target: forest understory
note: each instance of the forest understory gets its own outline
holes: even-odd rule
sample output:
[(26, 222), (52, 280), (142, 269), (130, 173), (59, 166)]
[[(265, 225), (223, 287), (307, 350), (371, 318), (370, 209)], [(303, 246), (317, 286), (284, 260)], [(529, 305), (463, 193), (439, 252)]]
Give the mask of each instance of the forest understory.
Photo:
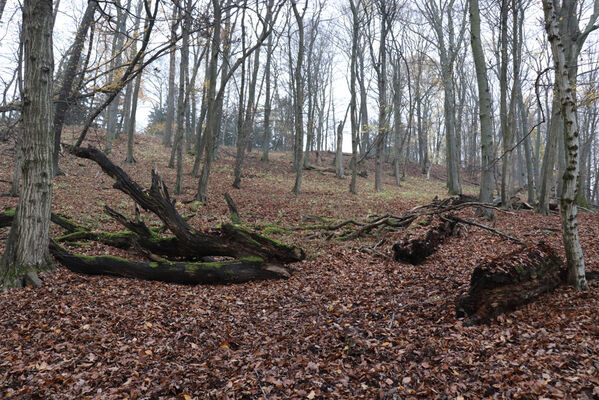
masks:
[[(15, 290), (0, 294), (0, 396), (24, 399), (258, 399), (359, 399), (450, 398), (599, 399), (599, 281), (589, 280), (590, 291), (578, 292), (564, 285), (512, 313), (502, 314), (489, 324), (469, 326), (455, 314), (457, 299), (467, 291), (474, 266), (518, 248), (516, 244), (490, 232), (465, 224), (458, 235), (447, 238), (429, 258), (417, 265), (394, 261), (392, 248), (403, 232), (373, 234), (346, 241), (307, 228), (315, 218), (330, 224), (377, 215), (400, 214), (434, 199), (447, 197), (443, 167), (434, 166), (430, 181), (413, 166), (400, 188), (394, 187), (391, 164), (386, 164), (384, 192), (374, 193), (374, 165), (368, 165), (369, 177), (358, 177), (358, 196), (348, 195), (349, 176), (342, 180), (322, 170), (332, 165), (333, 154), (324, 154), (320, 169), (304, 171), (304, 193), (293, 196), (292, 154), (273, 152), (269, 164), (261, 162), (257, 151), (249, 152), (240, 191), (232, 188), (235, 149), (221, 148), (211, 177), (207, 205), (193, 201), (198, 181), (190, 176), (193, 158), (186, 157), (184, 188), (175, 206), (194, 228), (205, 231), (231, 220), (224, 194), (229, 193), (237, 206), (242, 225), (284, 243), (297, 245), (306, 252), (306, 260), (290, 265), (291, 278), (230, 285), (181, 285), (114, 277), (78, 275), (60, 267), (44, 277), (42, 288)], [(64, 153), (60, 164), (66, 175), (54, 179), (53, 209), (90, 228), (117, 233), (123, 228), (103, 210), (106, 205), (129, 217), (134, 216), (134, 202), (112, 186), (114, 182), (93, 162)], [(564, 258), (559, 214), (545, 217), (528, 210), (497, 212), (494, 228), (527, 242), (546, 242)], [(175, 169), (167, 169), (168, 155), (158, 139), (136, 137), (136, 165), (125, 164), (126, 137), (116, 140), (110, 158), (143, 186), (149, 187), (152, 167), (159, 172), (170, 189), (175, 184)], [(599, 215), (585, 212), (579, 215), (580, 235), (588, 271), (599, 271)], [(72, 252), (140, 259), (139, 254), (93, 242), (67, 245)], [(13, 168), (12, 143), (1, 143), (0, 148), (0, 194), (9, 192)], [(490, 224), (476, 218), (471, 207), (454, 212), (459, 217)], [(18, 199), (0, 196), (0, 211), (15, 207)], [(0, 228), (0, 255), (3, 251), (9, 228)], [(88, 140), (100, 148), (104, 140), (92, 131)], [(162, 224), (149, 213), (143, 213), (150, 227)], [(466, 194), (477, 195), (477, 187), (464, 184)], [(65, 232), (53, 224), (52, 238)]]

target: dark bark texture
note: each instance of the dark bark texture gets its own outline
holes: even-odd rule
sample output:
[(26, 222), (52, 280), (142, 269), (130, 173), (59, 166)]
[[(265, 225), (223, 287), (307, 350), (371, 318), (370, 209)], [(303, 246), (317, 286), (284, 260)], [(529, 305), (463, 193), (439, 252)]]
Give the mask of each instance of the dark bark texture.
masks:
[(467, 317), (469, 324), (487, 323), (498, 315), (515, 310), (519, 307), (532, 301), (542, 294), (553, 290), (565, 282), (566, 272), (562, 261), (554, 250), (543, 242), (537, 245), (525, 245), (510, 253), (501, 255), (476, 267), (471, 276), (470, 288), (467, 294), (459, 298), (456, 308), (456, 317)]

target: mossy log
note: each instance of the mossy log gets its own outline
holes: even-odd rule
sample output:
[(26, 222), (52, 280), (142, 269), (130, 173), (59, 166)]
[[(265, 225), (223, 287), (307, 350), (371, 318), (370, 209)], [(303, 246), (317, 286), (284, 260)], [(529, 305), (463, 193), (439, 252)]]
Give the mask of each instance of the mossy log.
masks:
[(179, 240), (181, 244), (187, 251), (200, 257), (211, 256), (226, 256), (235, 258), (250, 257), (259, 257), (265, 261), (273, 264), (294, 262), (302, 260), (305, 256), (304, 251), (294, 246), (288, 246), (277, 242), (237, 225), (226, 224), (210, 233), (201, 232), (193, 228), (183, 219), (174, 206), (175, 202), (171, 200), (168, 190), (161, 177), (153, 169), (151, 188), (147, 190), (132, 180), (124, 171), (109, 160), (104, 153), (92, 147), (86, 148), (67, 146), (70, 152), (78, 157), (85, 158), (95, 161), (107, 175), (116, 180), (113, 187), (123, 192), (133, 199), (142, 208), (152, 212), (165, 223), (168, 228)]
[(565, 282), (566, 272), (564, 264), (553, 249), (544, 243), (536, 245), (525, 245), (510, 253), (501, 255), (476, 267), (471, 275), (470, 288), (467, 294), (459, 298), (456, 307), (456, 314), (458, 318), (467, 317), (469, 324), (485, 323), (500, 314), (512, 311), (521, 306), (532, 301), (542, 294), (553, 290)]
[(212, 262), (173, 262), (163, 259), (157, 262), (134, 261), (114, 256), (89, 256), (72, 254), (55, 242), (51, 242), (50, 248), (52, 255), (64, 266), (73, 272), (89, 275), (107, 275), (182, 284), (232, 284), (258, 280), (287, 278), (291, 275), (288, 270), (280, 266), (265, 264), (262, 259), (249, 257), (241, 259)]
[(427, 258), (434, 253), (438, 246), (444, 242), (447, 237), (453, 235), (455, 232), (457, 221), (449, 219), (443, 219), (436, 215), (431, 215), (426, 218), (413, 223), (412, 226), (416, 229), (408, 229), (408, 231), (399, 242), (393, 245), (394, 257), (395, 261), (401, 261), (413, 264), (420, 264)]
[[(284, 265), (305, 259), (305, 253), (298, 247), (285, 245), (239, 225), (224, 224), (207, 232), (197, 230), (188, 224), (175, 208), (175, 201), (171, 200), (168, 190), (161, 177), (152, 169), (152, 186), (147, 190), (134, 181), (122, 170), (97, 149), (66, 146), (73, 155), (95, 161), (105, 173), (115, 180), (113, 187), (125, 193), (142, 208), (153, 213), (161, 220), (175, 237), (163, 238), (147, 227), (139, 217), (132, 221), (106, 206), (105, 211), (123, 225), (131, 235), (124, 235), (123, 241), (128, 240), (143, 254), (152, 259), (157, 259), (157, 255), (177, 260), (175, 262), (162, 259), (157, 263), (146, 263), (106, 257), (85, 258), (55, 248), (53, 252), (59, 261), (72, 270), (88, 273), (109, 274), (182, 283), (233, 283), (264, 279), (282, 278), (290, 276), (289, 269)], [(235, 260), (216, 264), (196, 262), (190, 263), (178, 262), (182, 260), (202, 260), (208, 257), (222, 257)], [(76, 264), (85, 261), (82, 267)]]

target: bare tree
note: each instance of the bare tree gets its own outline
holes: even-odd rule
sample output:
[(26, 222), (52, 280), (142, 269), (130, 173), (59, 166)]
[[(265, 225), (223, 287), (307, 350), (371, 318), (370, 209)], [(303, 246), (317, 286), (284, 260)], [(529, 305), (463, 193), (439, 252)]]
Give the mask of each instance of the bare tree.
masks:
[(567, 169), (563, 172), (562, 181), (562, 193), (560, 203), (560, 208), (562, 223), (562, 235), (566, 254), (568, 269), (568, 281), (579, 290), (589, 290), (585, 275), (584, 258), (579, 240), (576, 198), (579, 178), (579, 137), (576, 96), (577, 60), (585, 40), (593, 30), (599, 29), (599, 25), (595, 25), (599, 14), (599, 0), (594, 0), (593, 13), (586, 27), (580, 31), (576, 0), (562, 0), (561, 5), (556, 4), (551, 0), (543, 0), (544, 13), (547, 33), (552, 52), (555, 70), (555, 79), (562, 115), (564, 138), (564, 146)]

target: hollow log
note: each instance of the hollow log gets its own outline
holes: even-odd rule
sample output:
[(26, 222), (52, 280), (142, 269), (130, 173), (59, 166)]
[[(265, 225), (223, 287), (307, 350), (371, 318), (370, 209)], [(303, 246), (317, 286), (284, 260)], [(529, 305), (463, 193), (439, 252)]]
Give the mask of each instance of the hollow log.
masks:
[(55, 242), (51, 242), (50, 249), (53, 256), (64, 266), (73, 272), (89, 275), (107, 275), (182, 284), (231, 284), (259, 280), (288, 278), (290, 274), (286, 268), (276, 265), (265, 264), (261, 258), (246, 258), (216, 262), (172, 262), (165, 260), (153, 262), (134, 261), (112, 256), (87, 256), (70, 253)]
[(459, 298), (456, 307), (456, 317), (461, 318), (466, 317), (469, 324), (486, 323), (498, 315), (512, 311), (519, 307), (532, 301), (542, 294), (553, 290), (565, 282), (566, 272), (562, 261), (554, 250), (543, 242), (537, 245), (525, 245), (510, 253), (501, 255), (476, 267), (471, 275), (470, 288), (467, 294)]
[(406, 262), (416, 265), (421, 263), (433, 253), (439, 245), (443, 243), (447, 237), (452, 235), (455, 231), (457, 221), (449, 219), (443, 221), (438, 215), (432, 215), (425, 219), (422, 219), (412, 225), (415, 229), (407, 229), (409, 230), (398, 243), (394, 244), (392, 248), (394, 252), (394, 260)]

